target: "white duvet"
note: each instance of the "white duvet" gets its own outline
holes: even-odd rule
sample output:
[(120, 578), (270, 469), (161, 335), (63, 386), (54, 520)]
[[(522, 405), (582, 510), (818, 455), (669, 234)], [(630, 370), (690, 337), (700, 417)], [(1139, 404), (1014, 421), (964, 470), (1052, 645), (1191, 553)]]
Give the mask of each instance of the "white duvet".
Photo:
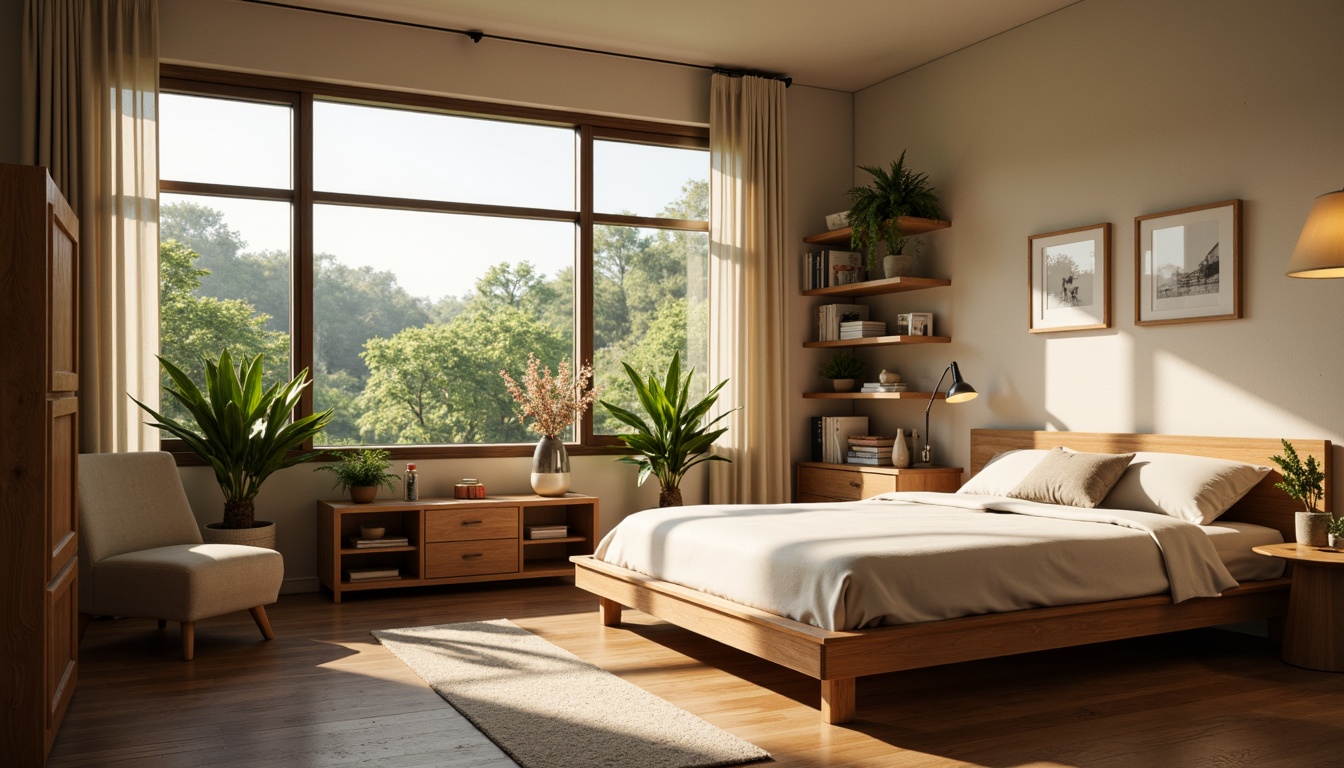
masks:
[(998, 497), (931, 493), (893, 493), (860, 502), (777, 505), (708, 505), (646, 510), (627, 517), (600, 542), (594, 556), (609, 563), (830, 630), (947, 619), (960, 616), (1136, 597), (1170, 592), (1175, 601), (1215, 595), (1236, 585), (1204, 531), (1191, 523), (1158, 514), (1059, 506)]

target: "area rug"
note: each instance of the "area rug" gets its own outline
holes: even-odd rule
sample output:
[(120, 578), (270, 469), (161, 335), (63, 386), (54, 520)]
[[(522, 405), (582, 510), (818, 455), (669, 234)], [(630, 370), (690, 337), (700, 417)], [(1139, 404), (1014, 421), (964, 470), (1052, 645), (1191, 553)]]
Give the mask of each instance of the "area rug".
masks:
[(579, 658), (508, 621), (500, 620), (374, 631), (374, 636), (523, 768), (578, 768), (593, 767), (688, 768), (735, 765), (768, 758), (769, 753)]

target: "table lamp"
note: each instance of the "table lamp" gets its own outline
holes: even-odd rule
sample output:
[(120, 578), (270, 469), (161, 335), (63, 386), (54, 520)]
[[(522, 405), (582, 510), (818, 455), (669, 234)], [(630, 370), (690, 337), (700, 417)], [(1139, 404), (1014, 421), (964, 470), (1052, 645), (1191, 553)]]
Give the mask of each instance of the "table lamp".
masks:
[(930, 411), (945, 378), (950, 371), (952, 377), (952, 381), (946, 393), (946, 401), (950, 403), (958, 403), (972, 400), (978, 396), (976, 390), (962, 379), (957, 363), (953, 361), (944, 371), (932, 392), (925, 413), (924, 445), (921, 451), (920, 460), (914, 467), (933, 467), (931, 446), (929, 440), (929, 419)]
[(1287, 276), (1299, 278), (1335, 278), (1344, 277), (1344, 189), (1320, 195), (1315, 201), (1291, 257), (1287, 272)]

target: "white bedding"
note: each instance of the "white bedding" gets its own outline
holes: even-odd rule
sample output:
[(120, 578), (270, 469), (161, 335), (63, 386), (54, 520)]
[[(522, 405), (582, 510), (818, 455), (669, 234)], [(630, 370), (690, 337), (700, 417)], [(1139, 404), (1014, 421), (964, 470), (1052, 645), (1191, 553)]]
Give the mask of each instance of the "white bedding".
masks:
[(1221, 561), (1211, 535), (1199, 526), (1160, 514), (1046, 505), (1013, 499), (955, 494), (899, 493), (857, 502), (780, 505), (709, 505), (648, 510), (630, 516), (599, 542), (597, 559), (830, 630), (947, 619), (967, 615), (1101, 601), (1171, 592), (1175, 601), (1215, 595), (1237, 584)]

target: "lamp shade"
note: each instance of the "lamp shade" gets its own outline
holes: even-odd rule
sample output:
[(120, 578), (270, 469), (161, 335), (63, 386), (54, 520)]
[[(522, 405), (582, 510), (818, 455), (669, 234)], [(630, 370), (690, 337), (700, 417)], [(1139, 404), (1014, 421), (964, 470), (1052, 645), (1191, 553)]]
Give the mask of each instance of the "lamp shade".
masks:
[(1344, 190), (1324, 194), (1316, 198), (1291, 257), (1287, 272), (1287, 276), (1302, 278), (1344, 278)]
[(962, 379), (956, 362), (952, 362), (950, 368), (953, 379), (946, 394), (946, 401), (950, 403), (959, 403), (975, 399), (979, 393), (970, 385)]

